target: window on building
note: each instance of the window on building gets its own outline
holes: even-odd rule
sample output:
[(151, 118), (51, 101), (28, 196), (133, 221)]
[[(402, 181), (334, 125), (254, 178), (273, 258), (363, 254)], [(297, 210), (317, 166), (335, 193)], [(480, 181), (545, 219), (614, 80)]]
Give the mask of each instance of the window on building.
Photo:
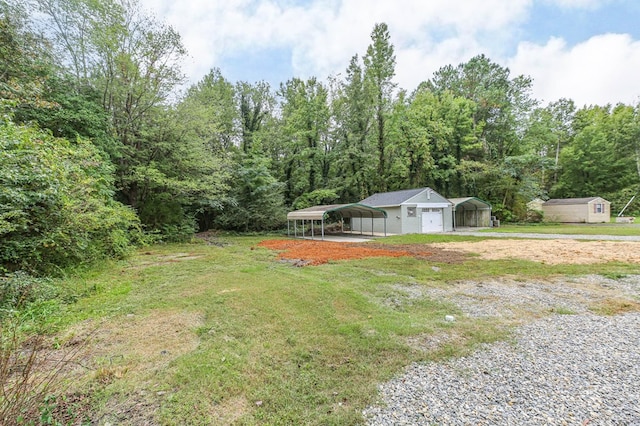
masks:
[(408, 207), (407, 210), (407, 217), (416, 217), (416, 207)]
[(598, 204), (594, 204), (594, 209), (595, 213), (605, 213), (605, 207), (603, 203), (596, 203)]

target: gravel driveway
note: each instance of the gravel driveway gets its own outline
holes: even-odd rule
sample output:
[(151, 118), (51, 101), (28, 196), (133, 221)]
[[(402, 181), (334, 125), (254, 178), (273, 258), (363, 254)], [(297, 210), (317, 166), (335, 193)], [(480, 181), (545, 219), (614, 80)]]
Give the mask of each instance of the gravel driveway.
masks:
[(640, 425), (640, 313), (634, 312), (613, 316), (598, 316), (589, 312), (587, 304), (614, 295), (632, 300), (640, 299), (640, 275), (615, 280), (597, 276), (590, 276), (562, 282), (519, 282), (497, 281), (486, 283), (463, 283), (451, 290), (430, 290), (427, 296), (455, 301), (466, 315), (473, 317), (508, 316), (524, 310), (557, 309), (575, 314), (565, 315), (553, 314), (518, 328), (513, 342), (500, 342), (484, 346), (470, 356), (439, 363), (415, 364), (408, 367), (403, 374), (380, 386), (380, 401), (363, 412), (369, 425)]
[(547, 239), (561, 239), (605, 241), (603, 240), (614, 241), (640, 241), (640, 236), (626, 236), (604, 235), (572, 234), (554, 234), (528, 233), (494, 232), (478, 232), (470, 230), (460, 230), (447, 233), (454, 235), (462, 235), (484, 237), (509, 238)]

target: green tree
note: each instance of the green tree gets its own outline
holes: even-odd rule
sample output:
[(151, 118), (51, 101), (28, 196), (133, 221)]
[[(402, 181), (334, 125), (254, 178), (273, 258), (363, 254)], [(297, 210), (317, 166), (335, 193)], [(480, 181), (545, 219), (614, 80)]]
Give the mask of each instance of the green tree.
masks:
[(332, 134), (336, 144), (336, 186), (341, 187), (341, 198), (348, 202), (359, 201), (371, 195), (376, 173), (376, 161), (375, 150), (370, 140), (373, 111), (364, 80), (362, 67), (356, 54), (351, 60), (346, 72), (346, 81), (334, 84), (332, 94), (331, 113), (334, 124)]
[[(93, 71), (96, 52), (94, 41), (99, 34), (97, 30), (101, 27), (98, 10), (99, 5), (86, 0), (32, 0), (39, 12), (49, 17), (48, 24), (48, 30), (53, 36), (53, 48), (60, 64), (66, 66), (78, 84), (83, 85), (88, 82)], [(106, 1), (102, 3), (105, 10), (117, 4), (111, 1)]]
[(325, 187), (328, 181), (332, 155), (332, 144), (328, 137), (329, 121), (328, 89), (314, 77), (308, 80), (292, 79), (282, 85), (279, 93), (282, 98), (282, 129), (284, 138), (283, 145), (288, 152), (284, 168), (284, 180), (287, 185), (285, 192), (285, 201), (289, 205), (299, 196), (306, 192), (310, 192)]
[[(60, 46), (67, 52), (69, 67), (79, 81), (86, 79), (99, 91), (102, 108), (107, 114), (116, 142), (110, 152), (115, 165), (115, 173), (119, 199), (135, 208), (148, 229), (178, 236), (194, 231), (194, 214), (207, 206), (215, 205), (225, 193), (226, 153), (221, 151), (233, 145), (233, 87), (224, 81), (219, 72), (212, 71), (179, 108), (172, 107), (174, 92), (183, 79), (179, 64), (186, 53), (176, 31), (142, 12), (138, 1), (112, 0), (97, 2), (86, 0), (38, 0), (40, 10), (48, 16)], [(198, 103), (198, 96), (207, 98), (210, 104)]]
[(182, 239), (191, 235), (196, 229), (196, 217), (206, 211), (218, 208), (226, 196), (228, 188), (227, 181), (230, 172), (228, 156), (213, 152), (209, 143), (194, 135), (187, 119), (179, 112), (168, 110), (154, 114), (155, 120), (150, 122), (136, 156), (136, 164), (129, 171), (141, 202), (138, 209), (141, 220), (151, 230), (159, 231), (169, 239)]
[(473, 123), (479, 130), (479, 136), (484, 145), (484, 158), (474, 158), (474, 160), (487, 160), (497, 162), (508, 156), (522, 154), (527, 150), (520, 143), (526, 118), (537, 102), (530, 95), (532, 80), (524, 75), (511, 78), (509, 69), (492, 62), (485, 55), (479, 55), (455, 68), (449, 65), (438, 70), (426, 85), (437, 93), (449, 90), (456, 96), (464, 97), (474, 102), (476, 107), (473, 117)]
[(283, 193), (284, 185), (273, 177), (269, 169), (269, 160), (261, 156), (243, 156), (234, 170), (231, 179), (233, 185), (225, 202), (222, 206), (215, 220), (216, 225), (221, 228), (245, 232), (250, 231), (262, 231), (281, 227), (285, 220), (285, 214)]
[(572, 140), (560, 153), (560, 172), (558, 182), (552, 189), (552, 196), (557, 197), (574, 197), (599, 196), (615, 198), (617, 193), (626, 188), (638, 186), (638, 178), (635, 157), (631, 155), (633, 144), (638, 135), (635, 123), (634, 107), (619, 105), (614, 108), (594, 106), (576, 111), (573, 127), (575, 134)]
[(0, 106), (0, 112), (11, 111), (18, 107), (27, 108), (41, 108), (54, 106), (40, 95), (46, 86), (48, 78), (53, 74), (53, 64), (48, 43), (29, 28), (25, 10), (17, 5), (0, 2), (0, 98), (2, 102)]
[(238, 82), (236, 85), (237, 97), (237, 101), (240, 117), (241, 135), (241, 139), (240, 143), (242, 152), (246, 154), (250, 152), (255, 148), (261, 151), (265, 147), (255, 147), (254, 145), (261, 140), (259, 133), (272, 116), (275, 105), (275, 98), (268, 83), (264, 82), (259, 82), (253, 85), (246, 82)]
[(536, 108), (528, 118), (523, 138), (523, 144), (529, 148), (529, 152), (540, 156), (546, 166), (542, 168), (537, 176), (541, 192), (534, 197), (545, 197), (552, 186), (557, 183), (560, 157), (560, 152), (570, 141), (573, 136), (572, 126), (575, 109), (573, 101), (565, 99), (561, 99), (543, 108)]
[(364, 76), (366, 91), (374, 110), (374, 124), (372, 133), (375, 137), (378, 157), (377, 166), (377, 190), (386, 191), (387, 157), (387, 124), (392, 107), (393, 92), (396, 86), (392, 80), (395, 75), (395, 61), (394, 48), (390, 41), (390, 37), (387, 25), (383, 22), (375, 25), (371, 35), (372, 43), (368, 46), (366, 54), (363, 59), (364, 63)]
[(239, 117), (235, 102), (236, 90), (233, 84), (226, 79), (218, 69), (212, 69), (203, 79), (188, 89), (185, 97), (180, 103), (178, 107), (184, 130), (188, 137), (197, 139), (207, 146), (212, 153), (223, 155), (234, 148), (238, 134), (236, 123)]
[(403, 102), (404, 94), (400, 93), (392, 119), (392, 138), (396, 141), (392, 145), (397, 152), (392, 172), (395, 176), (390, 179), (396, 189), (411, 187), (432, 186), (450, 196), (462, 195), (467, 190), (461, 178), (461, 162), (482, 148), (474, 131), (472, 116), (475, 109), (473, 102), (461, 97), (456, 97), (448, 90), (437, 95), (426, 86), (422, 86), (407, 100)]

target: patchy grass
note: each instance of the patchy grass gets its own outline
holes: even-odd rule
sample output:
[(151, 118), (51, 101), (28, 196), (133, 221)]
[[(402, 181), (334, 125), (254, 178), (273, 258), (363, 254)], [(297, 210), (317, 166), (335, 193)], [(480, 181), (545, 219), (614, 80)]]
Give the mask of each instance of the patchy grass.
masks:
[(552, 234), (589, 235), (635, 236), (640, 236), (640, 224), (605, 223), (601, 224), (553, 224), (542, 223), (536, 224), (519, 225), (513, 224), (503, 225), (498, 228), (484, 229), (479, 232), (528, 233)]
[(405, 235), (399, 235), (391, 236), (379, 239), (375, 239), (375, 241), (384, 244), (424, 244), (446, 242), (477, 241), (482, 241), (484, 237), (466, 236), (447, 234), (407, 234)]
[[(512, 320), (467, 318), (451, 303), (429, 299), (422, 290), (430, 287), (447, 288), (455, 281), (509, 276), (523, 279), (565, 274), (605, 273), (618, 276), (635, 273), (632, 264), (580, 265), (542, 265), (534, 262), (510, 260), (484, 261), (472, 256), (461, 263), (440, 263), (409, 257), (333, 261), (319, 266), (297, 267), (277, 261), (277, 252), (256, 246), (264, 237), (221, 237), (220, 244), (202, 244), (154, 246), (123, 262), (112, 264), (63, 281), (68, 292), (82, 295), (77, 302), (56, 313), (57, 328), (70, 335), (83, 336), (86, 330), (98, 329), (89, 345), (93, 352), (82, 361), (81, 375), (74, 384), (76, 394), (92, 393), (94, 408), (91, 419), (93, 423), (182, 425), (187, 424), (362, 424), (361, 410), (375, 400), (378, 384), (390, 378), (411, 362), (465, 355), (479, 344), (508, 338)], [(379, 242), (399, 244), (456, 239), (448, 236), (406, 236)], [(455, 322), (445, 321), (445, 315), (455, 315)]]
[(556, 306), (558, 307), (554, 307), (549, 311), (555, 314), (562, 315), (572, 315), (576, 314), (576, 312), (568, 308), (561, 306)]
[(591, 311), (599, 315), (616, 315), (629, 312), (640, 312), (640, 303), (631, 300), (619, 298), (607, 298), (589, 306)]

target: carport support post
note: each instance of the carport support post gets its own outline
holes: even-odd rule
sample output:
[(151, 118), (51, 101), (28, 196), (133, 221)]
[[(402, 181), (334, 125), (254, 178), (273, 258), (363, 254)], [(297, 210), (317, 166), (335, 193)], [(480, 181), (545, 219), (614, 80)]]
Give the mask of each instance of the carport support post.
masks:
[(456, 207), (454, 206), (452, 214), (453, 216), (453, 230), (456, 231)]
[(311, 219), (311, 238), (313, 241), (314, 237), (314, 221), (315, 220)]
[(321, 220), (321, 232), (322, 240), (324, 240), (324, 215)]
[(478, 218), (478, 208), (479, 207), (475, 206), (475, 217), (476, 227), (480, 226), (479, 225)]
[(374, 236), (374, 216), (372, 212), (371, 214), (371, 218), (372, 226), (371, 235)]

